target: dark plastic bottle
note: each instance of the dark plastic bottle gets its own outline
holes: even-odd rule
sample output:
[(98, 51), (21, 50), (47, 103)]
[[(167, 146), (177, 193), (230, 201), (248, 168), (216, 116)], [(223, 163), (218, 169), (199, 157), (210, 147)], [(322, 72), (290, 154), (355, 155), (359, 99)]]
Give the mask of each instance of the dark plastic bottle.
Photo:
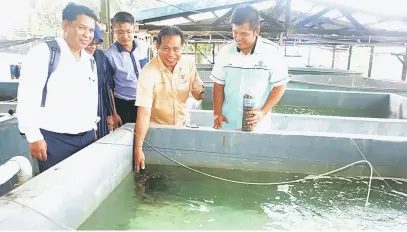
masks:
[(243, 97), (243, 108), (242, 127), (242, 131), (249, 132), (250, 132), (254, 131), (255, 127), (255, 125), (248, 125), (246, 119), (249, 118), (253, 116), (253, 114), (249, 114), (249, 111), (255, 110), (256, 102), (255, 98), (253, 96), (249, 90)]

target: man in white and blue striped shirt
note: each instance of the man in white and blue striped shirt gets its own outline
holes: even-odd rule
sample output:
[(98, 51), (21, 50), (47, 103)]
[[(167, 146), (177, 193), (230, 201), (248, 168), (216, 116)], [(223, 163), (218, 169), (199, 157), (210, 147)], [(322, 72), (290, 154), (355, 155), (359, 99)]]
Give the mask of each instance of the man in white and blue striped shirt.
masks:
[(114, 95), (114, 109), (113, 118), (117, 127), (128, 122), (134, 123), (136, 121), (137, 113), (137, 107), (135, 106), (136, 92), (137, 84), (141, 70), (149, 61), (149, 48), (147, 43), (141, 40), (134, 39), (134, 34), (135, 30), (134, 25), (134, 18), (130, 13), (124, 12), (119, 12), (112, 18), (114, 31), (117, 40), (111, 45), (105, 53), (109, 61), (108, 69), (109, 75), (107, 76), (113, 77), (110, 81), (110, 86)]
[(243, 96), (249, 92), (256, 100), (256, 110), (248, 113), (254, 116), (248, 119), (248, 124), (255, 125), (257, 131), (264, 129), (269, 130), (271, 121), (270, 113), (272, 109), (282, 97), (285, 91), (285, 85), (289, 80), (288, 73), (288, 69), (282, 49), (276, 44), (259, 36), (260, 28), (260, 19), (259, 12), (249, 4), (236, 7), (231, 17), (234, 41), (226, 45), (219, 51), (216, 64), (215, 64), (211, 74), (211, 78), (214, 82), (213, 90), (214, 92), (214, 127), (237, 130), (242, 128), (243, 104)]

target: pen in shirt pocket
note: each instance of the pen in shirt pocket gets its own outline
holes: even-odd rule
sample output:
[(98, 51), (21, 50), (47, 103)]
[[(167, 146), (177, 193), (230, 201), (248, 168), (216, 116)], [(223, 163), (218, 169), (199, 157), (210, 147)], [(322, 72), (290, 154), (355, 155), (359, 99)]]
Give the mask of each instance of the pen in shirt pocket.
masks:
[(95, 78), (91, 78), (91, 76), (89, 76), (89, 81), (91, 85), (93, 81), (94, 84), (96, 79)]

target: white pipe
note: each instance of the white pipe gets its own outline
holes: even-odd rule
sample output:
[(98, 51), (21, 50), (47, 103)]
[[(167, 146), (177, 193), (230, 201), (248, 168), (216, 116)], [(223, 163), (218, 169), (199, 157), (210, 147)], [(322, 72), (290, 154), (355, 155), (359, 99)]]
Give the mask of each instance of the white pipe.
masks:
[(33, 172), (32, 167), (30, 162), (26, 157), (22, 156), (17, 156), (13, 157), (8, 161), (4, 164), (0, 166), (0, 185), (1, 185), (5, 183), (9, 180), (15, 175), (17, 174), (18, 178), (18, 185), (22, 185), (33, 177)]
[(16, 174), (19, 172), (20, 168), (19, 164), (16, 162), (12, 161), (12, 162), (9, 161), (4, 164), (0, 166), (0, 185), (4, 184), (5, 183), (9, 180)]

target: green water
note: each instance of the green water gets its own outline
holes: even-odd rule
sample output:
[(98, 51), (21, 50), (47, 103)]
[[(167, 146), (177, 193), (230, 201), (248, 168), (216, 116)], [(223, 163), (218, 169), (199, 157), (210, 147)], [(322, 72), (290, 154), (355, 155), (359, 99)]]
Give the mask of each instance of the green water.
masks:
[[(345, 117), (354, 117), (377, 118), (396, 118), (395, 115), (391, 115), (386, 111), (373, 110), (359, 109), (354, 109), (324, 108), (302, 107), (294, 106), (280, 105), (276, 105), (273, 109), (273, 113), (288, 114), (312, 115), (338, 116)], [(208, 105), (204, 105), (204, 110), (212, 110), (214, 106)]]
[(272, 109), (274, 113), (289, 114), (313, 115), (335, 116), (350, 117), (355, 117), (378, 118), (392, 118), (393, 116), (388, 114), (390, 113), (385, 111), (373, 110), (368, 110), (362, 109), (364, 110), (353, 109), (323, 108), (302, 107), (290, 106), (284, 106), (278, 105)]
[[(315, 180), (309, 180), (296, 184), (272, 186), (253, 186), (229, 183), (209, 178), (180, 167), (158, 166), (148, 165), (149, 172), (158, 173), (166, 177), (153, 183), (151, 189), (144, 192), (136, 186), (134, 173), (130, 174), (79, 229), (84, 230), (218, 230), (226, 229), (231, 230), (309, 229), (318, 230), (326, 229), (345, 230), (405, 230), (407, 226), (407, 197), (392, 193), (389, 187), (382, 180), (373, 180), (369, 207), (365, 207), (368, 180), (360, 178), (326, 178)], [(263, 182), (274, 182), (297, 179), (305, 176), (294, 174), (239, 171), (216, 169), (199, 168), (199, 170), (215, 175), (242, 181)], [(407, 181), (387, 180), (394, 190), (407, 192)]]

